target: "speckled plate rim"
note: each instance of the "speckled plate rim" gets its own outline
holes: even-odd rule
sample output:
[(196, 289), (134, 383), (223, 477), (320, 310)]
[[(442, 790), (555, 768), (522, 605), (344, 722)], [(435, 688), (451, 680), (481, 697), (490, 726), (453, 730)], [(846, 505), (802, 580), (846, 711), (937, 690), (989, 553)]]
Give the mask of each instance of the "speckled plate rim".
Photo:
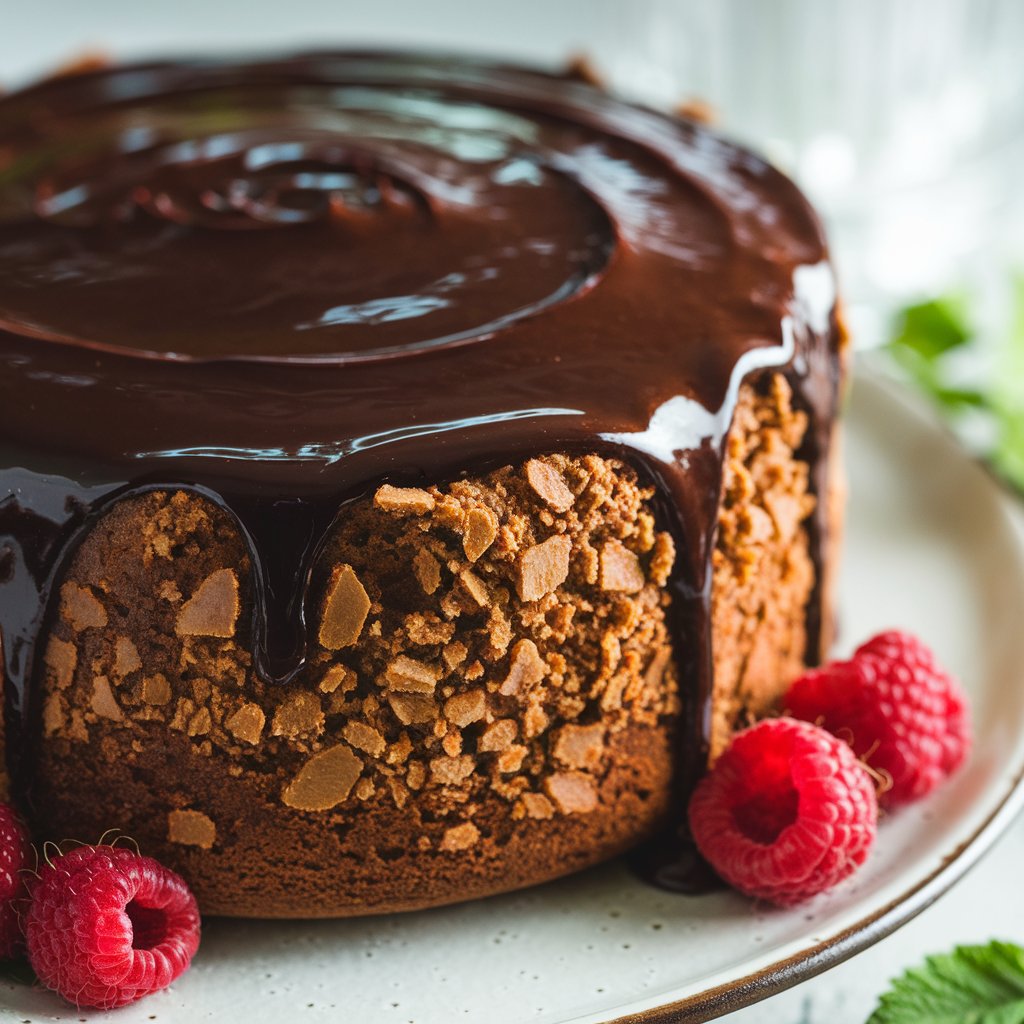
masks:
[[(607, 1024), (697, 1024), (715, 1019), (758, 1002), (829, 970), (888, 936), (928, 908), (982, 859), (999, 837), (1024, 809), (1024, 748), (1018, 752), (1019, 759), (991, 812), (965, 837), (952, 848), (928, 874), (872, 912), (827, 937), (737, 978), (727, 977), (728, 972), (705, 979), (706, 988), (681, 999), (607, 1019)], [(931, 421), (931, 430), (942, 434), (953, 458), (967, 459), (962, 449), (917, 398), (861, 360), (856, 377), (858, 389), (881, 391), (887, 401), (901, 407), (911, 417)], [(990, 476), (990, 485), (1007, 520), (1007, 529), (1017, 534), (1019, 547), (1024, 549), (1024, 504), (999, 481)]]
[(988, 851), (994, 842), (1016, 818), (1024, 805), (1024, 766), (1021, 766), (1004, 798), (997, 808), (970, 837), (944, 858), (943, 864), (921, 881), (876, 911), (828, 938), (743, 977), (711, 987), (698, 994), (655, 1008), (610, 1019), (607, 1024), (696, 1024), (714, 1019), (762, 1000), (818, 975), (843, 962), (884, 938), (925, 910), (967, 873)]

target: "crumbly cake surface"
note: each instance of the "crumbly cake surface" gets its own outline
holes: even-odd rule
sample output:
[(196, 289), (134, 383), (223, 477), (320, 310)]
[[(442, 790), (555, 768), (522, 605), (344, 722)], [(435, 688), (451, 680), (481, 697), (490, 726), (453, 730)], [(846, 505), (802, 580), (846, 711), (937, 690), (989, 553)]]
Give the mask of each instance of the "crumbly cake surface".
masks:
[[(656, 524), (649, 489), (613, 458), (552, 454), (476, 477), (422, 489), (385, 486), (347, 508), (314, 567), (308, 612), (311, 645), (308, 667), (287, 685), (264, 684), (251, 667), (252, 588), (249, 555), (229, 515), (195, 492), (157, 491), (121, 500), (104, 515), (75, 553), (60, 586), (40, 679), (43, 741), (36, 769), (36, 813), (47, 836), (89, 839), (118, 827), (190, 880), (205, 912), (269, 916), (330, 916), (416, 908), (539, 882), (611, 856), (652, 833), (668, 814), (681, 699), (668, 626), (673, 539)], [(813, 580), (804, 522), (812, 507), (805, 464), (795, 458), (807, 425), (777, 374), (742, 390), (728, 449), (711, 595), (715, 683), (713, 750), (747, 714), (765, 708), (804, 663), (804, 615)]]
[(809, 550), (807, 522), (815, 506), (815, 497), (809, 491), (809, 466), (796, 456), (807, 430), (807, 415), (793, 408), (790, 388), (782, 375), (769, 376), (764, 394), (758, 395), (746, 388), (738, 404), (724, 462), (722, 498), (719, 515), (719, 532), (713, 556), (712, 644), (715, 664), (710, 745), (712, 758), (722, 751), (736, 727), (743, 727), (770, 710), (780, 693), (803, 669), (807, 652), (806, 610), (816, 576)]

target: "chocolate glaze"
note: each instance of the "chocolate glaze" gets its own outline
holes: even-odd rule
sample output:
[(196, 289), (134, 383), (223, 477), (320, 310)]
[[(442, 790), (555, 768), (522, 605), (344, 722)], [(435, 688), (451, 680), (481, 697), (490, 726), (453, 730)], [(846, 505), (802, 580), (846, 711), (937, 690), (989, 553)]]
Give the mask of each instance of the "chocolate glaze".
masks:
[[(592, 86), (541, 73), (466, 61), (390, 54), (332, 53), (253, 63), (201, 61), (106, 69), (43, 83), (0, 100), (0, 621), (3, 630), (8, 728), (14, 777), (30, 781), (36, 644), (62, 562), (104, 507), (131, 491), (172, 484), (201, 490), (236, 517), (257, 570), (253, 630), (257, 671), (285, 686), (305, 659), (304, 600), (311, 564), (336, 514), (382, 481), (425, 484), (547, 451), (594, 451), (622, 456), (657, 485), (663, 520), (675, 534), (679, 555), (673, 588), (686, 711), (680, 780), (702, 765), (710, 711), (709, 586), (725, 437), (741, 380), (768, 368), (783, 368), (811, 419), (806, 453), (820, 495), (839, 381), (833, 279), (818, 221), (794, 185), (764, 162), (699, 126), (617, 102)], [(812, 528), (812, 555), (820, 568), (826, 521), (821, 507)], [(820, 594), (809, 620), (809, 651), (816, 651)]]

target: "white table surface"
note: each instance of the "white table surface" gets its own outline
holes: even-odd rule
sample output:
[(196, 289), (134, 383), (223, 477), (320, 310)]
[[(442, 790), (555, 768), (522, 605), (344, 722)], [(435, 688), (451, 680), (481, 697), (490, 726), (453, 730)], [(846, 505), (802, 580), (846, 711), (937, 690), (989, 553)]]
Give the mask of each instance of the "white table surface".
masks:
[[(173, 0), (89, 0), (56, 0), (31, 6), (0, 0), (0, 14), (6, 9), (0, 40), (0, 84), (14, 85), (85, 52), (101, 51), (117, 57), (232, 49), (272, 49), (384, 43), (473, 50), (504, 56), (552, 62), (587, 48), (598, 33), (594, 23), (600, 0), (389, 0), (385, 3), (344, 0)], [(920, 961), (926, 953), (946, 951), (956, 944), (1000, 938), (1024, 943), (1024, 891), (1019, 870), (1024, 860), (1024, 820), (1019, 820), (970, 874), (920, 916), (877, 945), (820, 976), (761, 1003), (728, 1016), (738, 1024), (863, 1024), (890, 978)]]

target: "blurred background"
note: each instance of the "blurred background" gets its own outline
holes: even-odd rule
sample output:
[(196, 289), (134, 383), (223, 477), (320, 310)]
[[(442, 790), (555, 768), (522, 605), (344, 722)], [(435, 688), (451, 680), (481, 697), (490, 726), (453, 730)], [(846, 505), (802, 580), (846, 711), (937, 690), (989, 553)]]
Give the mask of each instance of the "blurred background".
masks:
[(49, 0), (6, 17), (0, 39), (0, 85), (12, 88), (68, 62), (98, 54), (120, 59), (199, 52), (279, 50), (374, 44), (465, 51), (555, 66), (582, 55), (614, 90), (666, 109), (699, 103), (724, 131), (757, 147), (802, 184), (827, 221), (856, 342), (862, 350), (885, 349), (874, 358), (927, 394), (969, 445), (989, 458), (1005, 477), (1024, 489), (1024, 50), (1024, 2), (1013, 0), (527, 0), (501, 4), (492, 0), (390, 0), (386, 3), (309, 0), (269, 3), (258, 0)]

